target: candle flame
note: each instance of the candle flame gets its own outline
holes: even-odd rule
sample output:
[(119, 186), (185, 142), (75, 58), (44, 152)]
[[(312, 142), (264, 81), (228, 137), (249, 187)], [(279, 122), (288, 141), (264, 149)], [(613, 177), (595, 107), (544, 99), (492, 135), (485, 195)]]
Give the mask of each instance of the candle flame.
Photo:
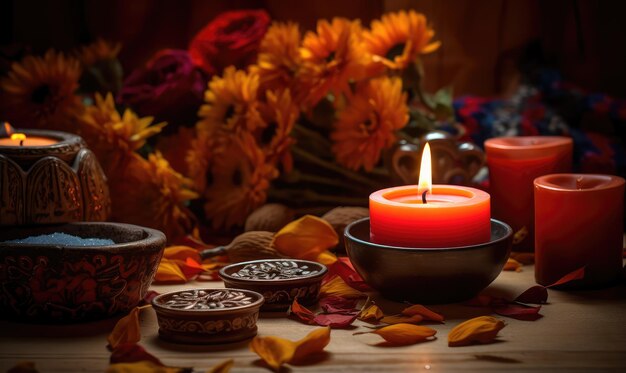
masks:
[(420, 169), (418, 187), (418, 193), (421, 194), (425, 192), (432, 193), (432, 167), (430, 146), (426, 142), (422, 155)]
[(26, 135), (22, 133), (14, 133), (10, 135), (11, 140), (24, 140), (26, 139)]

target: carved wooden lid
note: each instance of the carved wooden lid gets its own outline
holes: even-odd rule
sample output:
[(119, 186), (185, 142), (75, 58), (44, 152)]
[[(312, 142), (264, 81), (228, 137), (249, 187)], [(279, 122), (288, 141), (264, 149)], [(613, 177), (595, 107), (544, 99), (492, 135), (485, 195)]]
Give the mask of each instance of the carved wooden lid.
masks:
[(184, 311), (222, 311), (232, 309), (247, 307), (252, 307), (262, 302), (263, 298), (260, 294), (251, 291), (235, 289), (190, 289), (163, 294), (154, 298), (153, 303), (154, 306), (175, 310)]

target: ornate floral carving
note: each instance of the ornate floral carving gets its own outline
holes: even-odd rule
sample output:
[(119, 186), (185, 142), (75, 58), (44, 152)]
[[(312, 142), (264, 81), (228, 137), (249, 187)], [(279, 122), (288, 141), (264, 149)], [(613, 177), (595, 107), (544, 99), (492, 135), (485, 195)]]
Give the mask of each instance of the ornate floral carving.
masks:
[(230, 319), (223, 319), (203, 321), (172, 318), (164, 316), (159, 317), (159, 327), (171, 332), (212, 334), (236, 332), (242, 329), (246, 329), (255, 330), (258, 317), (258, 312)]

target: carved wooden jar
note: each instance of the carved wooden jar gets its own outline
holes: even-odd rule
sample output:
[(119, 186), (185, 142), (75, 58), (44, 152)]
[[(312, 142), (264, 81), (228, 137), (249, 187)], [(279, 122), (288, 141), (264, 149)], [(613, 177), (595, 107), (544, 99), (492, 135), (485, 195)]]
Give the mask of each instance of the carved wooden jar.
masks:
[(40, 146), (0, 145), (0, 225), (50, 224), (77, 221), (103, 221), (108, 218), (110, 211), (110, 198), (106, 178), (94, 154), (89, 150), (81, 137), (64, 132), (41, 130), (23, 130), (25, 136), (42, 137), (52, 139), (53, 144)]

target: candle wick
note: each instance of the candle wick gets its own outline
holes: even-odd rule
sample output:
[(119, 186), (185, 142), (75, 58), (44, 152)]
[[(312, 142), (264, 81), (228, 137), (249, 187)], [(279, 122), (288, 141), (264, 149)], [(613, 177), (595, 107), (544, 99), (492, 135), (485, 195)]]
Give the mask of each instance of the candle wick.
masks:
[(422, 195), (422, 200), (423, 204), (427, 204), (426, 196), (427, 190), (423, 192)]
[(22, 138), (20, 141), (20, 146), (23, 146), (24, 142), (24, 141)]

